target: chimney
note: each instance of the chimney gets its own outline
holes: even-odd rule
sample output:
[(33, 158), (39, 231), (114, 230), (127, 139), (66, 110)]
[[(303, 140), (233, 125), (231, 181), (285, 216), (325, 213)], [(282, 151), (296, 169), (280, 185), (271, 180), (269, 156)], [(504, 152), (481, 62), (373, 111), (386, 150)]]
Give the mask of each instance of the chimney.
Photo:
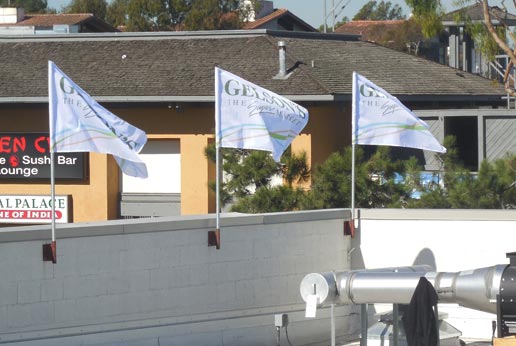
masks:
[(279, 54), (279, 69), (278, 74), (273, 78), (276, 79), (284, 79), (288, 77), (287, 75), (286, 64), (286, 42), (284, 41), (280, 41), (278, 42)]

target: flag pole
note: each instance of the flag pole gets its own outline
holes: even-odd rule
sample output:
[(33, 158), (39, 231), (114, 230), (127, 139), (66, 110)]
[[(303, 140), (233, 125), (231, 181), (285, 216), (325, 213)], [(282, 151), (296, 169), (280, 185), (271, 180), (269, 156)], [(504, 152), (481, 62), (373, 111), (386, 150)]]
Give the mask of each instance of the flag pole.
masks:
[(353, 225), (352, 226), (354, 229), (355, 209), (355, 144), (353, 140), (352, 147), (352, 157), (351, 178), (351, 217)]
[(52, 255), (52, 261), (55, 265), (57, 259), (56, 248), (56, 239), (55, 234), (56, 228), (55, 209), (56, 211), (55, 204), (55, 171), (54, 156), (54, 152), (52, 148), (50, 151), (51, 166), (50, 164), (51, 187), (51, 214), (52, 212), (51, 223), (52, 239), (50, 244)]
[(220, 249), (220, 147), (218, 141), (216, 143), (216, 222), (215, 239), (215, 243), (216, 249)]
[(357, 103), (356, 96), (358, 91), (357, 88), (357, 76), (356, 72), (353, 72), (352, 81), (352, 112), (351, 116), (352, 120), (351, 139), (352, 149), (351, 172), (351, 213), (350, 232), (351, 236), (354, 236), (355, 230), (355, 187), (356, 183), (355, 178), (355, 163), (357, 135), (356, 126), (356, 117), (358, 104)]
[(216, 249), (220, 249), (220, 170), (221, 172), (220, 163), (220, 142), (221, 138), (219, 138), (220, 128), (220, 118), (219, 101), (217, 91), (220, 80), (219, 71), (217, 65), (215, 65), (215, 75), (214, 79), (215, 83), (215, 139), (216, 161), (216, 227), (215, 232), (211, 231), (208, 234), (208, 246), (216, 246)]
[[(48, 61), (48, 69), (49, 105), (49, 126), (50, 146), (50, 168), (51, 202), (51, 232), (50, 257), (51, 261), (55, 264), (57, 262), (56, 243), (56, 234), (55, 203), (55, 164), (54, 149), (53, 145), (54, 125), (55, 127), (53, 116), (52, 117), (53, 112), (51, 111), (54, 104), (54, 94), (49, 90), (52, 90), (53, 84), (53, 76), (52, 71), (53, 63), (50, 61)], [(48, 244), (43, 247), (48, 246)]]

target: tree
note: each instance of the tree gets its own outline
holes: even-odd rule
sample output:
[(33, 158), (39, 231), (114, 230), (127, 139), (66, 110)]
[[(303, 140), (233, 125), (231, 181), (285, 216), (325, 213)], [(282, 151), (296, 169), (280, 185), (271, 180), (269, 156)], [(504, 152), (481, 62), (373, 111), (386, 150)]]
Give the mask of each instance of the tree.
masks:
[[(305, 193), (301, 188), (293, 187), (294, 183), (305, 181), (309, 178), (310, 172), (306, 160), (306, 153), (301, 153), (297, 155), (291, 153), (289, 148), (282, 157), (281, 163), (275, 162), (267, 151), (221, 148), (222, 168), (225, 178), (220, 184), (220, 201), (222, 205), (233, 203), (231, 210), (241, 212), (251, 213), (283, 211), (301, 209)], [(204, 152), (210, 161), (215, 162), (215, 145), (209, 145)], [(280, 177), (287, 185), (272, 185), (273, 177)], [(209, 187), (215, 191), (215, 182), (211, 182)]]
[[(503, 81), (507, 92), (512, 96), (516, 96), (515, 87), (510, 85), (509, 80), (509, 73), (512, 67), (516, 65), (516, 50), (512, 50), (507, 43), (505, 37), (505, 33), (508, 33), (514, 44), (516, 41), (516, 36), (513, 34), (505, 20), (508, 13), (507, 8), (503, 5), (502, 15), (496, 15), (495, 19), (499, 21), (502, 30), (497, 30), (493, 24), (493, 19), (491, 15), (489, 4), (487, 0), (482, 0), (484, 18), (484, 22), (490, 35), (495, 42), (505, 53), (509, 57), (510, 61), (509, 65), (506, 69)], [(513, 0), (513, 4), (516, 5), (516, 1)]]
[(402, 9), (398, 4), (394, 5), (389, 1), (386, 2), (383, 0), (378, 3), (376, 0), (370, 0), (361, 8), (353, 18), (353, 20), (382, 20), (405, 19)]
[(239, 9), (239, 0), (199, 0), (193, 1), (192, 5), (185, 18), (185, 30), (205, 30), (228, 29), (235, 29), (239, 27), (240, 17), (236, 11)]
[(125, 27), (127, 23), (127, 11), (128, 5), (130, 0), (113, 0), (108, 6), (106, 12), (106, 21), (115, 27)]
[(237, 29), (241, 27), (253, 8), (260, 8), (256, 0), (252, 0), (249, 6), (240, 6), (238, 0), (113, 0), (107, 9), (107, 22), (118, 27), (123, 27), (128, 31), (170, 31), (193, 30), (210, 30)]
[(100, 18), (104, 20), (106, 19), (107, 9), (107, 4), (106, 0), (73, 0), (70, 4), (64, 8), (64, 13), (91, 13)]
[(367, 38), (369, 41), (373, 41), (383, 46), (400, 51), (407, 52), (407, 47), (411, 47), (410, 51), (417, 55), (419, 54), (420, 46), (426, 40), (422, 32), (421, 24), (412, 18), (411, 18), (398, 25), (393, 25), (389, 26), (385, 25), (377, 25), (367, 34)]
[[(407, 201), (411, 198), (412, 186), (408, 184), (399, 183), (399, 177), (415, 170), (415, 159), (392, 161), (389, 147), (378, 147), (377, 151), (366, 160), (363, 148), (359, 145), (356, 149), (355, 166), (355, 203), (357, 207), (370, 208), (398, 207), (406, 205)], [(307, 199), (309, 201), (306, 206), (313, 209), (326, 208), (345, 208), (351, 206), (351, 169), (352, 161), (351, 148), (347, 148), (341, 153), (337, 152), (332, 154), (322, 165), (318, 166), (313, 175), (311, 194)]]
[[(425, 208), (502, 209), (516, 209), (516, 155), (508, 156), (493, 162), (483, 161), (477, 175), (466, 169), (459, 159), (455, 137), (447, 136), (443, 142), (447, 149), (447, 154), (435, 154), (441, 163), (440, 171), (422, 173), (423, 169), (414, 157), (404, 160), (394, 159), (390, 147), (378, 147), (367, 156), (365, 151), (376, 147), (359, 146), (356, 148), (355, 167), (355, 206), (362, 208)], [(341, 152), (335, 152), (311, 174), (312, 180), (311, 189), (307, 191), (293, 185), (310, 178), (305, 155), (283, 155), (281, 164), (275, 163), (267, 152), (232, 149), (225, 148), (221, 150), (224, 161), (223, 168), (226, 178), (221, 190), (222, 204), (234, 202), (230, 211), (256, 213), (309, 209), (347, 208), (351, 206), (351, 177), (352, 153), (349, 146)], [(207, 156), (214, 162), (215, 152), (214, 145), (206, 149)], [(281, 176), (285, 184), (279, 185), (271, 184), (273, 176)]]
[(19, 7), (24, 8), (25, 13), (43, 13), (47, 12), (47, 7), (48, 5), (47, 0), (0, 0), (0, 7), (6, 7), (10, 5), (12, 7)]
[(127, 7), (127, 19), (126, 26), (128, 31), (143, 31), (166, 30), (161, 28), (166, 25), (168, 27), (174, 25), (174, 21), (162, 0), (129, 0)]
[(417, 22), (421, 24), (423, 34), (427, 38), (429, 38), (440, 34), (443, 30), (442, 19), (444, 12), (440, 0), (405, 0), (406, 4), (411, 8), (413, 17)]

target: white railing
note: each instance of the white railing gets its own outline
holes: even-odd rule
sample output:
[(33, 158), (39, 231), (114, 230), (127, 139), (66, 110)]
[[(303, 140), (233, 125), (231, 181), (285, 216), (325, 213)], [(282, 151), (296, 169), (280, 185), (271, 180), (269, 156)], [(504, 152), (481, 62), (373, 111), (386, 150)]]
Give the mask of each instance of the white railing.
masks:
[[(509, 65), (509, 57), (506, 55), (496, 55), (495, 60), (489, 63), (489, 79), (496, 79), (501, 82), (503, 82), (506, 70)], [(507, 95), (505, 98), (507, 101), (507, 108), (509, 109), (513, 108), (516, 109), (516, 98), (507, 93)], [(516, 71), (512, 65), (511, 67), (511, 72), (508, 76), (508, 83), (514, 87), (515, 89), (516, 85), (515, 81), (516, 79)]]

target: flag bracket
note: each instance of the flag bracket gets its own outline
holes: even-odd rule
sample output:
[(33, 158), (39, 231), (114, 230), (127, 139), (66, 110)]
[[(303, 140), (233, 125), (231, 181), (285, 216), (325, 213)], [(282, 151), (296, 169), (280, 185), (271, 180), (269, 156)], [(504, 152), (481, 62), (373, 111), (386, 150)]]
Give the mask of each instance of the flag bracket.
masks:
[(55, 264), (57, 262), (56, 247), (56, 243), (57, 242), (53, 241), (49, 244), (44, 244), (42, 245), (43, 255), (43, 261), (51, 261)]
[(344, 235), (347, 236), (351, 236), (351, 238), (354, 238), (355, 234), (355, 230), (354, 219), (350, 219), (352, 220), (348, 220), (344, 221)]
[(216, 230), (212, 231), (208, 231), (208, 247), (210, 247), (215, 246), (217, 250), (220, 249), (220, 229), (217, 228)]

